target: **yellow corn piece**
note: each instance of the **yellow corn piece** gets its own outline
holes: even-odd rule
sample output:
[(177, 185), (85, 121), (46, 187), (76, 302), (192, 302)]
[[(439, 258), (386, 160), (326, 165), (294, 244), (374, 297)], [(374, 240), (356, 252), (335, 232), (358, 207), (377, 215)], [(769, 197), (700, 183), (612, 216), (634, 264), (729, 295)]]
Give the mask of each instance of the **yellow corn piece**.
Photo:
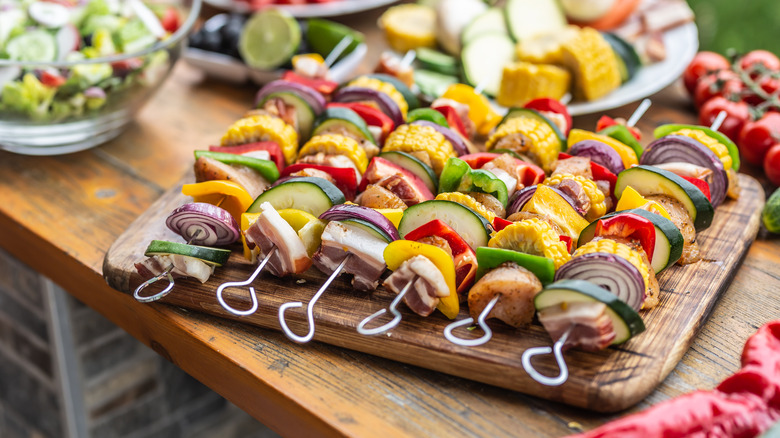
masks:
[(330, 155), (343, 155), (350, 159), (355, 165), (362, 175), (366, 170), (368, 165), (368, 159), (365, 150), (359, 146), (356, 140), (339, 134), (325, 134), (313, 136), (299, 151), (299, 157), (314, 155), (320, 152)]
[(390, 83), (382, 81), (378, 79), (367, 76), (360, 76), (346, 84), (349, 86), (368, 88), (385, 94), (393, 100), (398, 106), (405, 120), (408, 110), (408, 103), (400, 92)]
[(682, 129), (678, 131), (673, 132), (669, 135), (679, 135), (688, 137), (696, 140), (711, 150), (722, 162), (725, 170), (727, 171), (733, 167), (733, 160), (729, 154), (727, 147), (701, 130), (691, 129)]
[(579, 29), (577, 26), (568, 26), (563, 31), (557, 32), (537, 34), (531, 37), (522, 39), (517, 43), (516, 50), (517, 60), (538, 64), (548, 64), (563, 65), (563, 53), (562, 46), (565, 41), (577, 36)]
[(402, 53), (422, 47), (436, 47), (436, 14), (433, 8), (417, 4), (404, 4), (390, 8), (381, 15), (378, 22), (378, 26), (383, 29), (388, 43), (393, 50)]
[(486, 143), (487, 151), (494, 149), (500, 140), (509, 135), (519, 134), (518, 140), (510, 144), (502, 144), (501, 148), (509, 149), (532, 158), (547, 172), (551, 172), (551, 166), (557, 159), (560, 149), (560, 141), (553, 129), (546, 123), (536, 118), (520, 116), (508, 120), (499, 126)]
[(568, 147), (570, 148), (575, 144), (583, 140), (595, 140), (608, 145), (618, 153), (626, 169), (638, 164), (638, 161), (636, 153), (631, 147), (611, 137), (575, 128), (570, 131), (567, 139)]
[(257, 114), (240, 119), (232, 124), (222, 138), (221, 141), (221, 146), (239, 145), (256, 142), (265, 141), (272, 141), (277, 143), (280, 147), (284, 155), (286, 164), (289, 165), (295, 161), (298, 148), (298, 137), (294, 128), (286, 123), (281, 119), (274, 116), (262, 114), (262, 115)]
[(589, 221), (593, 221), (603, 216), (606, 212), (605, 194), (599, 189), (594, 181), (582, 176), (576, 176), (569, 174), (554, 174), (544, 180), (543, 184), (550, 186), (554, 186), (560, 183), (565, 179), (570, 179), (579, 183), (587, 195), (591, 205), (585, 217)]
[(571, 78), (570, 72), (556, 66), (547, 64), (533, 64), (526, 62), (515, 62), (504, 66), (497, 101), (501, 105), (508, 107), (518, 107), (535, 98), (542, 97), (549, 97), (559, 100), (568, 92)]
[(580, 30), (576, 36), (566, 41), (562, 47), (564, 65), (572, 72), (574, 79), (574, 93), (575, 97), (589, 101), (598, 99), (618, 88), (621, 84), (621, 78), (618, 63), (614, 53), (610, 45), (597, 30), (587, 27)]
[(437, 176), (440, 175), (443, 168), (448, 158), (456, 156), (450, 142), (440, 133), (433, 128), (428, 126), (416, 125), (401, 125), (392, 132), (386, 140), (383, 151), (399, 151), (411, 153), (416, 152), (425, 152), (429, 155), (430, 162)]
[(556, 269), (571, 259), (566, 245), (548, 223), (537, 218), (531, 218), (522, 220), (506, 227), (494, 235), (488, 243), (488, 247), (504, 248), (552, 259)]
[(496, 214), (489, 210), (481, 203), (472, 197), (464, 193), (456, 192), (447, 192), (445, 193), (440, 193), (434, 198), (437, 200), (445, 200), (455, 202), (471, 209), (486, 219), (492, 224)]
[(617, 203), (614, 211), (621, 211), (639, 208), (661, 215), (667, 219), (671, 220), (671, 217), (664, 207), (655, 201), (649, 200), (645, 198), (631, 186), (627, 186), (623, 191), (620, 198)]

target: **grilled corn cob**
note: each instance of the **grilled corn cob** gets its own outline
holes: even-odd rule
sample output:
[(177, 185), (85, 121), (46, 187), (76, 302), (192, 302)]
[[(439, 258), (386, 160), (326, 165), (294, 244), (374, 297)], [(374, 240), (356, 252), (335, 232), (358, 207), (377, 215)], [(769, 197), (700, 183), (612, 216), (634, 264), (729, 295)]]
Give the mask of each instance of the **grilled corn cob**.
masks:
[(577, 98), (588, 100), (595, 100), (618, 88), (621, 84), (621, 78), (618, 64), (613, 51), (609, 44), (596, 29), (588, 28), (582, 28), (576, 37), (570, 39), (562, 45), (564, 64), (572, 72), (574, 79), (574, 93)]
[(533, 64), (526, 62), (516, 62), (504, 66), (497, 101), (501, 105), (508, 107), (518, 107), (537, 97), (550, 97), (559, 100), (568, 92), (571, 78), (570, 72), (556, 66), (547, 64)]
[(554, 186), (559, 184), (565, 179), (573, 180), (581, 185), (590, 202), (590, 207), (585, 217), (590, 222), (603, 216), (606, 212), (605, 194), (599, 189), (594, 181), (580, 175), (562, 174), (554, 174), (544, 180), (543, 184), (550, 186)]
[(679, 135), (688, 137), (696, 140), (708, 148), (720, 159), (723, 164), (724, 170), (728, 171), (733, 165), (733, 161), (730, 155), (729, 155), (727, 147), (708, 135), (704, 131), (693, 129), (683, 129), (670, 133), (670, 135)]
[(471, 209), (492, 223), (496, 216), (494, 213), (489, 210), (482, 204), (472, 197), (464, 193), (456, 192), (446, 192), (444, 193), (440, 193), (434, 198), (437, 200), (445, 200), (455, 202)]
[(321, 152), (330, 155), (343, 155), (350, 159), (355, 165), (362, 175), (366, 170), (368, 165), (368, 159), (365, 150), (352, 138), (337, 134), (324, 134), (314, 136), (303, 146), (299, 152), (299, 156), (302, 157), (309, 155), (314, 155)]
[(379, 27), (384, 30), (387, 41), (393, 50), (401, 53), (421, 47), (435, 47), (436, 43), (436, 13), (431, 7), (415, 4), (405, 4), (390, 8), (382, 14), (378, 22)]
[(390, 83), (382, 81), (382, 80), (367, 76), (361, 76), (351, 81), (346, 85), (351, 86), (368, 88), (385, 94), (393, 100), (398, 106), (405, 120), (409, 108), (407, 102), (401, 93)]
[(437, 175), (440, 175), (443, 168), (448, 158), (456, 156), (450, 142), (446, 140), (444, 136), (431, 127), (419, 125), (401, 125), (390, 134), (387, 139), (382, 151), (399, 151), (411, 153), (418, 152), (424, 152), (428, 154), (430, 163)]
[(486, 144), (487, 151), (496, 148), (509, 149), (535, 160), (546, 172), (550, 172), (552, 163), (557, 160), (560, 149), (560, 141), (551, 127), (542, 121), (535, 118), (520, 116), (506, 121), (497, 127), (496, 131), (492, 134)]
[(222, 138), (221, 143), (222, 146), (238, 145), (262, 141), (272, 141), (277, 143), (282, 150), (287, 165), (292, 164), (296, 158), (298, 147), (298, 137), (294, 128), (286, 123), (281, 119), (272, 115), (259, 114), (240, 119), (232, 124)]
[(587, 254), (596, 253), (609, 253), (623, 258), (638, 269), (645, 283), (645, 293), (646, 297), (641, 308), (651, 308), (658, 304), (658, 287), (654, 272), (649, 269), (646, 261), (646, 256), (634, 250), (627, 245), (608, 238), (602, 238), (593, 240), (585, 244), (576, 250), (572, 256), (572, 258)]
[(494, 247), (508, 249), (552, 259), (556, 269), (571, 259), (566, 245), (548, 223), (537, 218), (525, 219), (508, 226), (494, 235), (488, 243), (488, 247)]

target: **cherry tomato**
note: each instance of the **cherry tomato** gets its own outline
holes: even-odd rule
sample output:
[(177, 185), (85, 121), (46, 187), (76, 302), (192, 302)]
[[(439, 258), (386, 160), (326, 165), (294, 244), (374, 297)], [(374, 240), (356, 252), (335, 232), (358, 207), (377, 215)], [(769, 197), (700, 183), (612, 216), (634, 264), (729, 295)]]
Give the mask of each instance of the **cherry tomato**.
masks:
[(763, 165), (765, 173), (769, 180), (776, 186), (780, 186), (780, 143), (771, 146), (765, 157)]
[(780, 113), (768, 112), (758, 121), (746, 123), (740, 132), (738, 143), (741, 155), (747, 161), (752, 164), (759, 166), (764, 162), (764, 158), (769, 148), (775, 144), (780, 142)]
[(780, 60), (777, 56), (770, 52), (765, 50), (754, 50), (749, 52), (742, 57), (739, 62), (740, 67), (750, 74), (751, 78), (755, 79), (761, 75), (760, 71), (755, 71), (756, 67), (755, 64), (763, 64), (764, 68), (769, 71), (780, 71)]
[(730, 70), (730, 62), (723, 56), (715, 52), (703, 51), (697, 53), (683, 73), (683, 82), (690, 95), (693, 95), (695, 90), (697, 81), (704, 75), (721, 70)]
[(720, 96), (716, 96), (705, 102), (700, 109), (699, 119), (701, 125), (707, 126), (711, 126), (713, 122), (721, 111), (726, 111), (727, 115), (725, 119), (718, 130), (734, 141), (738, 140), (740, 131), (745, 124), (750, 120), (749, 107), (745, 102), (734, 102)]
[(719, 96), (723, 96), (727, 98), (732, 98), (736, 96), (740, 96), (745, 87), (742, 81), (739, 79), (737, 74), (730, 70), (722, 70), (717, 72), (708, 74), (701, 77), (696, 85), (694, 93), (694, 102), (697, 108), (700, 108), (705, 102), (714, 97)]

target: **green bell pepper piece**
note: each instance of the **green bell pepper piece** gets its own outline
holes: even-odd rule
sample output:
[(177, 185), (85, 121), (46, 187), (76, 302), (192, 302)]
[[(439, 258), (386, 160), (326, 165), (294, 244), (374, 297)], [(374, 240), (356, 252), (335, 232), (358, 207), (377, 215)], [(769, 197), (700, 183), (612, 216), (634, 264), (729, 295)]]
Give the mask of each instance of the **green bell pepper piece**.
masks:
[(445, 164), (439, 179), (439, 193), (452, 192), (482, 192), (496, 197), (501, 204), (506, 208), (508, 201), (508, 191), (505, 183), (492, 173), (481, 169), (472, 169), (465, 161), (451, 156)]
[(532, 272), (540, 281), (544, 286), (554, 281), (555, 268), (553, 260), (548, 258), (533, 255), (507, 249), (487, 247), (480, 247), (476, 249), (476, 254), (478, 267), (476, 277), (478, 281), (485, 274), (491, 270), (506, 262), (512, 262)]
[(449, 125), (444, 115), (438, 111), (434, 109), (430, 108), (418, 108), (413, 110), (409, 111), (407, 118), (407, 124), (410, 124), (418, 120), (423, 120), (432, 122), (443, 127), (449, 128)]
[(259, 173), (267, 180), (272, 183), (276, 181), (280, 175), (276, 165), (273, 161), (261, 159), (235, 154), (200, 150), (199, 150), (194, 151), (196, 161), (199, 157), (207, 157), (221, 162), (227, 164), (232, 164), (243, 165), (251, 168)]

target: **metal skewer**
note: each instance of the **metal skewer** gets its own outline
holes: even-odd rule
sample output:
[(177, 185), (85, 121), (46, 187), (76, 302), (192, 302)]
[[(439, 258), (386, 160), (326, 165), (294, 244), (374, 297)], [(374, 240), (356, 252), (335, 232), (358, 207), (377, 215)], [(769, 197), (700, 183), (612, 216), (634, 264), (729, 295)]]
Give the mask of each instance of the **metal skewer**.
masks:
[[(135, 290), (133, 295), (136, 300), (143, 303), (155, 302), (170, 293), (174, 286), (174, 279), (171, 274), (171, 273), (175, 267), (172, 262), (164, 271), (141, 284)], [(140, 295), (141, 291), (152, 284), (160, 280), (167, 276), (169, 283), (163, 290), (153, 295), (144, 297)], [(190, 238), (187, 242), (188, 246), (201, 232), (199, 228)]]
[(718, 131), (722, 124), (725, 120), (727, 116), (727, 115), (726, 111), (720, 111), (718, 115), (714, 121), (713, 122), (710, 128), (715, 131)]
[(652, 104), (651, 99), (645, 98), (630, 117), (626, 123), (626, 127), (634, 127), (636, 124), (649, 108)]
[(254, 271), (249, 278), (243, 281), (235, 282), (226, 282), (222, 284), (217, 288), (216, 295), (219, 302), (222, 307), (229, 312), (239, 316), (245, 316), (250, 315), (256, 312), (259, 306), (259, 304), (254, 287), (250, 286), (249, 289), (249, 295), (253, 305), (248, 310), (239, 310), (232, 307), (225, 302), (223, 294), (225, 289), (229, 287), (243, 287), (252, 283), (261, 272), (270, 259), (277, 252), (277, 248), (275, 245), (267, 254)]
[(471, 317), (449, 324), (444, 330), (444, 335), (447, 340), (457, 345), (469, 347), (481, 345), (489, 341), (492, 337), (492, 331), (485, 321), (487, 317), (499, 300), (502, 295), (495, 295), (482, 311), (478, 317), (478, 326), (484, 331), (484, 335), (476, 339), (463, 339), (456, 336), (451, 332), (455, 329), (462, 326), (467, 326), (472, 324), (474, 319)]
[[(567, 339), (574, 327), (574, 324), (554, 343), (553, 347), (546, 346), (544, 347), (536, 347), (528, 349), (522, 354), (521, 362), (524, 369), (534, 380), (544, 385), (551, 386), (558, 386), (566, 382), (568, 378), (568, 368), (562, 353), (562, 349)], [(546, 354), (553, 353), (560, 371), (558, 376), (554, 377), (548, 377), (538, 372), (531, 363), (531, 358), (537, 355)]]
[(331, 67), (335, 62), (348, 47), (353, 41), (353, 37), (349, 35), (345, 35), (339, 42), (331, 51), (327, 56), (324, 61), (324, 63), (327, 67)]
[(388, 309), (384, 308), (367, 317), (360, 322), (356, 330), (361, 334), (366, 335), (374, 335), (383, 333), (397, 326), (402, 321), (402, 315), (397, 308), (403, 298), (416, 280), (418, 276), (414, 276), (407, 284), (390, 304), (389, 311), (395, 316), (392, 320), (382, 326), (371, 329), (366, 329), (365, 326), (373, 320), (385, 313)]

